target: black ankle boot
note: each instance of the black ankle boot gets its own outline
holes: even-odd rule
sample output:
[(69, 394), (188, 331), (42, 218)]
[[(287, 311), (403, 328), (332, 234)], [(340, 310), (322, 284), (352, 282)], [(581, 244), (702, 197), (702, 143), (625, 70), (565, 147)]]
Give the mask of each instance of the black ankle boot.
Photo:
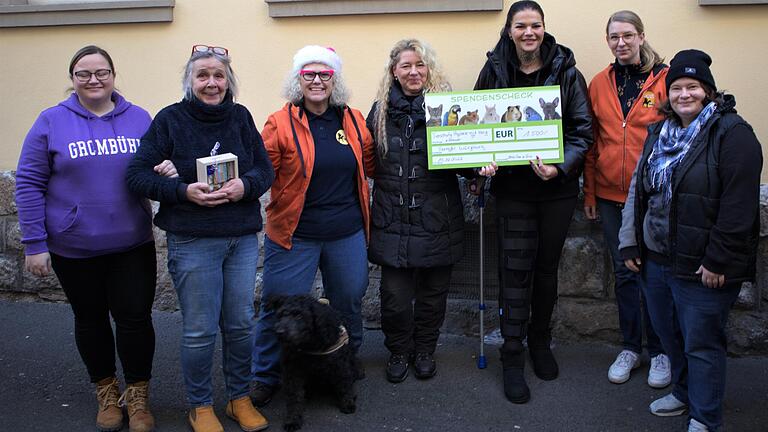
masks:
[(525, 352), (513, 353), (514, 354), (502, 352), (503, 379), (505, 396), (511, 403), (522, 404), (528, 402), (530, 398), (530, 391), (524, 376)]
[(550, 339), (546, 339), (539, 341), (531, 341), (529, 336), (528, 348), (533, 366), (534, 372), (540, 379), (549, 381), (557, 378), (559, 374), (559, 367), (553, 354), (550, 347)]

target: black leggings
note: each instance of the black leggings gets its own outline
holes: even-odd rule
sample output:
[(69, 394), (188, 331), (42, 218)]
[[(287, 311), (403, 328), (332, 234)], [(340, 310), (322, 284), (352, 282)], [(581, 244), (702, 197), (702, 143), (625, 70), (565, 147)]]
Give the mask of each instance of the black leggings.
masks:
[[(154, 299), (156, 279), (156, 259), (154, 241), (128, 251), (89, 258), (69, 258), (51, 253), (52, 266), (73, 309), (75, 321), (75, 336), (77, 348), (87, 368), (92, 383), (116, 375), (115, 347), (120, 358), (126, 382), (133, 383), (150, 379), (155, 345), (155, 335), (151, 317), (151, 310)], [(110, 321), (110, 313), (115, 323), (115, 333), (114, 338)]]
[(576, 197), (537, 202), (516, 201), (503, 198), (497, 199), (499, 268), (499, 306), (502, 335), (520, 349), (522, 340), (528, 335), (529, 344), (549, 344), (551, 316), (558, 297), (558, 265), (568, 229), (577, 201)]

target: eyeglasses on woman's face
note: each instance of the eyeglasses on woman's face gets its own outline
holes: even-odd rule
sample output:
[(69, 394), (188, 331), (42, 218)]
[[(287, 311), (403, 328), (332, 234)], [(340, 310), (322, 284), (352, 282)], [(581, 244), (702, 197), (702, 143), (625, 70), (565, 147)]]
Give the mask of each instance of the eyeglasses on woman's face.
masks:
[(82, 83), (86, 83), (90, 81), (92, 76), (95, 76), (98, 81), (106, 81), (110, 76), (112, 72), (110, 69), (99, 69), (93, 72), (86, 70), (80, 70), (73, 73), (73, 75), (78, 81)]
[(310, 82), (314, 81), (315, 77), (319, 77), (321, 81), (326, 82), (332, 78), (334, 74), (334, 70), (328, 69), (330, 70), (324, 70), (316, 71), (307, 69), (303, 69), (298, 73), (305, 81)]
[(624, 33), (622, 34), (610, 34), (608, 37), (609, 42), (613, 45), (618, 44), (619, 40), (623, 40), (627, 44), (631, 44), (635, 39), (638, 35), (638, 33)]
[(205, 45), (203, 44), (199, 44), (197, 45), (193, 45), (192, 50), (192, 55), (196, 52), (212, 52), (216, 54), (224, 56), (228, 56), (228, 49), (223, 47)]

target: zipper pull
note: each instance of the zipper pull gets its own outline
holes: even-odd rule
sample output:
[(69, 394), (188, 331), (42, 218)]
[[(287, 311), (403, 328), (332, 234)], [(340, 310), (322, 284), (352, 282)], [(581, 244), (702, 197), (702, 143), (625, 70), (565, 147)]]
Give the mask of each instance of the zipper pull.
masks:
[(219, 142), (217, 141), (214, 146), (210, 152), (210, 156), (216, 156), (220, 147), (221, 146)]
[(622, 128), (626, 128), (626, 125), (627, 123), (625, 119), (622, 124)]

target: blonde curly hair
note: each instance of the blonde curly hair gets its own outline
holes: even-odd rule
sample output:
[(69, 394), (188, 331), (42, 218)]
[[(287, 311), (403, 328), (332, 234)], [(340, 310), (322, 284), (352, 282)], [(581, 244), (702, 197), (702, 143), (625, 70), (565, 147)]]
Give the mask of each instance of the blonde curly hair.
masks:
[(394, 69), (400, 59), (401, 54), (406, 51), (412, 51), (418, 54), (428, 69), (428, 75), (423, 92), (436, 92), (451, 91), (451, 86), (437, 61), (435, 52), (429, 44), (417, 39), (404, 39), (397, 42), (390, 51), (389, 58), (376, 98), (376, 110), (374, 114), (374, 137), (377, 143), (377, 149), (382, 158), (386, 158), (388, 151), (388, 143), (386, 131), (387, 113), (390, 92), (394, 81)]

